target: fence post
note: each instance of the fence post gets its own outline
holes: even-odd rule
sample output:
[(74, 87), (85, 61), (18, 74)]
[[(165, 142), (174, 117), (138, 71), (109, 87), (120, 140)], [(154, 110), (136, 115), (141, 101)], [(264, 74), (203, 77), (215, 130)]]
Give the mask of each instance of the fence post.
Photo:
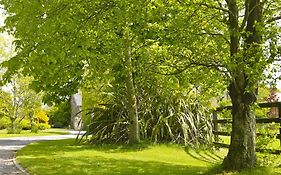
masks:
[(278, 111), (279, 125), (279, 138), (278, 136), (280, 147), (281, 145), (281, 122), (280, 124), (281, 116), (281, 103), (279, 103), (278, 106)]
[(217, 118), (218, 120), (217, 116), (217, 112), (215, 109), (213, 112), (213, 124), (214, 128), (213, 126), (214, 140), (215, 142), (219, 142), (219, 136), (215, 133), (214, 132), (214, 131), (218, 131), (219, 127), (218, 129), (218, 125)]

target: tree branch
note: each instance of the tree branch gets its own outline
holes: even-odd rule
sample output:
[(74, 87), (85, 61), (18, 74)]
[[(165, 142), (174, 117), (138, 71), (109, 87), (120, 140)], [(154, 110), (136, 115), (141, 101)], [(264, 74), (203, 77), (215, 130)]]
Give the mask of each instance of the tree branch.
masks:
[(214, 9), (222, 11), (229, 13), (230, 13), (232, 12), (227, 9), (222, 7), (220, 3), (219, 6), (212, 5), (201, 2), (196, 3), (192, 2), (193, 3), (187, 3), (182, 0), (176, 0), (180, 3), (184, 3), (186, 5), (193, 5), (204, 6), (211, 9)]
[(266, 21), (266, 23), (269, 23), (274, 22), (280, 20), (281, 20), (281, 16), (276, 16), (278, 17), (274, 17)]
[(227, 9), (220, 6), (220, 7), (208, 4), (204, 3), (194, 3), (195, 5), (204, 6), (211, 9), (214, 9), (222, 11), (229, 13), (231, 13), (231, 11)]
[(206, 35), (215, 36), (222, 37), (229, 45), (230, 43), (230, 42), (227, 37), (226, 38), (223, 34), (217, 33), (212, 33), (202, 32), (204, 33), (199, 33), (194, 35)]
[(158, 71), (154, 71), (154, 69), (152, 72), (162, 75), (170, 76), (175, 75), (182, 73), (187, 70), (191, 68), (200, 67), (204, 67), (208, 68), (213, 69), (226, 74), (227, 76), (228, 72), (221, 69), (224, 68), (222, 65), (220, 65), (212, 63), (202, 63), (194, 62), (190, 62), (190, 63), (181, 68), (178, 68), (174, 66), (169, 65), (169, 67), (173, 67), (171, 68), (176, 69), (175, 71), (168, 73), (170, 72), (163, 73)]
[(246, 0), (245, 3), (245, 14), (241, 25), (239, 30), (240, 32), (245, 28), (247, 19), (248, 19), (249, 13), (249, 0)]

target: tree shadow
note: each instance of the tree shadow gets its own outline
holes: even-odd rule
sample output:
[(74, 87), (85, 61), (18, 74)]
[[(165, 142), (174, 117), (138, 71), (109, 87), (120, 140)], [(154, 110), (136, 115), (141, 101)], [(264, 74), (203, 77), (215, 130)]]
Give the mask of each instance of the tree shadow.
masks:
[(216, 164), (210, 168), (205, 172), (204, 171), (203, 175), (211, 175), (224, 174), (223, 168), (221, 164)]
[[(146, 149), (150, 149), (151, 143), (132, 144), (99, 144), (93, 145), (77, 144), (72, 138), (67, 140), (55, 141), (56, 142), (50, 141), (42, 143), (33, 143), (33, 146), (25, 147), (23, 153), (19, 152), (19, 160), (24, 159), (24, 163), (23, 166), (29, 168), (31, 173), (38, 174), (42, 171), (42, 174), (65, 174), (67, 175), (82, 174), (101, 175), (99, 174), (110, 175), (116, 174), (125, 175), (141, 175), (195, 175), (199, 174), (204, 175), (227, 174), (223, 170), (221, 163), (223, 159), (222, 154), (219, 152), (206, 150), (196, 151), (192, 149), (185, 149), (186, 156), (191, 163), (185, 163), (169, 161), (163, 161), (161, 158), (157, 159), (147, 159), (150, 155), (148, 154), (140, 158), (135, 158), (135, 152), (142, 151)], [(242, 172), (243, 175), (249, 175), (253, 174), (258, 175), (267, 175), (272, 174), (273, 171), (265, 167), (256, 167), (255, 169)], [(123, 154), (103, 154), (106, 153), (126, 153), (130, 152), (127, 157), (123, 157)], [(239, 174), (241, 173), (235, 172), (233, 174)], [(203, 163), (207, 161), (207, 165)], [(274, 174), (280, 174), (275, 172), (274, 170)], [(160, 151), (159, 154), (163, 154)]]
[(73, 152), (87, 150), (93, 150), (101, 152), (110, 153), (118, 153), (131, 152), (135, 152), (142, 151), (148, 148), (150, 144), (149, 143), (129, 144), (91, 144), (79, 143), (74, 140), (76, 139), (64, 139), (66, 140), (54, 141), (56, 140), (46, 141), (42, 140), (35, 143), (32, 143), (32, 147), (27, 147), (23, 149), (27, 150), (32, 149), (32, 151), (28, 151), (29, 156), (37, 155), (44, 147), (44, 151), (49, 152), (62, 152), (60, 153), (67, 152)]
[(219, 164), (217, 163), (222, 162), (223, 158), (224, 157), (222, 157), (214, 151), (205, 150), (203, 151), (204, 150), (197, 151), (189, 148), (185, 148), (185, 152), (191, 157), (198, 160), (212, 164)]
[(97, 144), (89, 146), (91, 148), (89, 149), (94, 149), (98, 151), (106, 152), (111, 153), (118, 153), (129, 152), (133, 152), (142, 151), (148, 148), (151, 145), (148, 143), (141, 143), (137, 144)]
[(223, 170), (223, 168), (222, 164), (217, 164), (215, 165), (208, 169), (209, 170), (202, 174), (205, 175), (222, 175), (226, 174), (244, 175), (280, 175), (281, 173), (279, 170), (276, 170), (272, 167), (257, 166), (251, 169), (247, 169), (239, 171), (227, 171)]
[(75, 175), (77, 174), (82, 175), (86, 174), (93, 175), (114, 175), (118, 174), (123, 175), (197, 175), (201, 174), (206, 171), (205, 167), (196, 166), (178, 165), (160, 162), (152, 161), (131, 160), (125, 159), (111, 159), (97, 156), (92, 159), (87, 159), (87, 161), (76, 160), (72, 159), (64, 159), (63, 160), (54, 159), (52, 163), (48, 163), (47, 167), (46, 162), (50, 161), (46, 158), (38, 157), (28, 158), (22, 166), (29, 168), (28, 171), (32, 174), (41, 174), (42, 170), (47, 175), (59, 174), (70, 175)]

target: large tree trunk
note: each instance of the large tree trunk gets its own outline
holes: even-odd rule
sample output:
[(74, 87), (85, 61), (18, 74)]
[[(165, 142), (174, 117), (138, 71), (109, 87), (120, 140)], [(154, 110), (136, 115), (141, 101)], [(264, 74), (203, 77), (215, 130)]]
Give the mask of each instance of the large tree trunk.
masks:
[(135, 94), (135, 89), (133, 84), (133, 80), (132, 73), (130, 73), (126, 76), (129, 76), (126, 78), (127, 94), (127, 99), (128, 103), (127, 106), (129, 118), (129, 142), (132, 143), (137, 143), (140, 141), (139, 130), (138, 114), (137, 107), (137, 102)]
[(250, 108), (255, 100), (255, 94), (247, 92), (239, 91), (235, 86), (233, 82), (229, 88), (229, 93), (231, 98), (232, 104), (232, 117), (233, 121), (232, 125), (231, 142), (228, 154), (223, 163), (224, 169), (229, 170), (239, 170), (247, 168), (250, 168), (254, 166), (256, 161), (255, 148), (255, 133), (256, 129), (255, 116)]
[[(229, 93), (232, 103), (232, 120), (233, 120), (230, 146), (228, 154), (223, 163), (224, 170), (240, 170), (254, 167), (256, 162), (255, 147), (255, 137), (256, 127), (255, 116), (250, 106), (256, 102), (256, 94), (259, 78), (255, 79), (253, 75), (247, 71), (247, 67), (252, 67), (259, 63), (260, 44), (262, 40), (261, 33), (257, 30), (258, 26), (262, 20), (262, 6), (259, 0), (245, 0), (245, 17), (244, 22), (239, 28), (238, 8), (236, 0), (226, 0), (230, 12), (229, 15), (229, 30), (231, 31), (230, 38), (230, 51), (233, 63), (235, 63), (235, 67), (232, 71), (232, 80), (229, 86)], [(239, 42), (241, 39), (243, 30), (245, 31), (244, 40), (243, 48), (242, 49)]]
[(138, 117), (137, 102), (135, 88), (133, 76), (133, 72), (132, 74), (133, 68), (131, 52), (131, 46), (128, 34), (127, 32), (127, 42), (128, 46), (127, 47), (127, 51), (125, 61), (126, 76), (126, 80), (127, 100), (127, 106), (129, 121), (129, 142), (132, 143), (136, 143), (140, 142), (140, 138), (139, 125)]

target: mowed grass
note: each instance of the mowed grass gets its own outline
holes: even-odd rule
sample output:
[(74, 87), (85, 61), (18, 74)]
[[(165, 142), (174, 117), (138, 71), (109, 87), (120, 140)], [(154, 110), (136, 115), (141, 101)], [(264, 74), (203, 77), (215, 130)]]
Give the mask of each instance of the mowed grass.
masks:
[(33, 133), (29, 130), (22, 130), (20, 134), (7, 134), (7, 130), (0, 130), (0, 138), (17, 137), (35, 136), (41, 136), (58, 135), (66, 134), (69, 132), (65, 129), (62, 129), (53, 128), (49, 129), (36, 132), (38, 133)]
[(240, 175), (262, 175), (281, 174), (281, 168), (263, 167), (259, 167), (252, 170), (239, 173), (236, 172), (230, 173), (221, 172), (221, 167), (219, 166), (227, 152), (224, 148), (219, 151), (202, 151), (198, 152), (193, 150), (187, 150), (177, 145), (162, 145), (144, 144), (128, 146), (130, 145), (77, 145), (73, 139), (67, 140), (53, 141), (34, 143), (24, 148), (17, 153), (17, 160), (31, 175), (117, 175), (197, 175), (201, 174)]

